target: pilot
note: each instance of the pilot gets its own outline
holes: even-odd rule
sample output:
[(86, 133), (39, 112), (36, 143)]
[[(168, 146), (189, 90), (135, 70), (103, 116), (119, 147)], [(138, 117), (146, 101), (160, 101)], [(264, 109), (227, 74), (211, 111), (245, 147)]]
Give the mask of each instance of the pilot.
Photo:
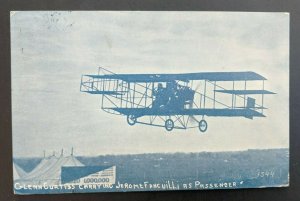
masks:
[(178, 87), (177, 83), (174, 81), (170, 82), (168, 82), (166, 86), (166, 91), (165, 96), (167, 96), (168, 97), (167, 104), (166, 104), (169, 108), (174, 109), (176, 109), (178, 100), (178, 89), (177, 89)]
[(161, 93), (164, 89), (162, 83), (158, 83), (158, 86), (156, 92), (155, 90), (155, 95), (160, 94), (161, 94)]
[(153, 102), (152, 107), (155, 108), (159, 108), (165, 105), (167, 100), (166, 101), (166, 96), (165, 91), (166, 93), (166, 88), (163, 87), (162, 83), (158, 83), (158, 85), (157, 89), (153, 91), (153, 96), (155, 96), (155, 100)]

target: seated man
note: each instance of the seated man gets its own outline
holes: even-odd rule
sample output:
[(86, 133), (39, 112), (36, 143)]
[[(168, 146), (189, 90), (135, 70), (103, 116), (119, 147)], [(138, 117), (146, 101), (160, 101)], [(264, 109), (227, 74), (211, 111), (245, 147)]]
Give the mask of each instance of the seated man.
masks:
[(153, 91), (153, 97), (155, 97), (155, 99), (152, 104), (152, 108), (160, 108), (166, 105), (168, 101), (168, 96), (166, 94), (166, 88), (163, 87), (162, 83), (158, 83), (158, 85), (157, 89)]

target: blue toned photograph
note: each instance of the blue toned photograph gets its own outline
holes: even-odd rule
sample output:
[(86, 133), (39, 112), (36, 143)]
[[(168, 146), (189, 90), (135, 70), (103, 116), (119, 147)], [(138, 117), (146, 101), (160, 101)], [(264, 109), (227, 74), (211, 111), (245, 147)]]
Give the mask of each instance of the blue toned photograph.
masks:
[(12, 121), (13, 153), (13, 187), (15, 194), (44, 194), (145, 191), (204, 190), (280, 187), (289, 187), (289, 13), (255, 12), (193, 12), (171, 11), (10, 11), (11, 26)]

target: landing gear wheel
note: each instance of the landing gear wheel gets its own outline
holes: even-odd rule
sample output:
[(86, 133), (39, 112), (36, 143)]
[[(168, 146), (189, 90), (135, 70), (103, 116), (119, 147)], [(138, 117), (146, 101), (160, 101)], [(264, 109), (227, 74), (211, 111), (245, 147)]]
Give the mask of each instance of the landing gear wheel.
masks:
[(127, 118), (127, 123), (132, 126), (137, 122), (137, 117), (136, 119), (135, 115), (128, 115)]
[(169, 119), (168, 118), (165, 122), (165, 128), (168, 132), (169, 131), (173, 130), (174, 126), (174, 124), (173, 120)]
[(205, 120), (201, 120), (199, 123), (199, 129), (201, 132), (205, 132), (207, 130), (208, 126), (207, 122)]

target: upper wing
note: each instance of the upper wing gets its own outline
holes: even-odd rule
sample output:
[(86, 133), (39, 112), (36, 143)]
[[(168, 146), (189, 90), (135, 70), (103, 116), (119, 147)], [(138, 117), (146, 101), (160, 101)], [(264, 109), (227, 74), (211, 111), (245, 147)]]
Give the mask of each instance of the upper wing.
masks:
[(128, 82), (165, 82), (177, 80), (187, 82), (190, 80), (198, 80), (221, 81), (236, 81), (259, 80), (266, 80), (266, 78), (254, 72), (248, 71), (250, 72), (209, 72), (197, 73), (175, 74), (119, 74), (97, 75), (84, 75), (92, 78), (109, 79), (117, 79), (122, 80)]

